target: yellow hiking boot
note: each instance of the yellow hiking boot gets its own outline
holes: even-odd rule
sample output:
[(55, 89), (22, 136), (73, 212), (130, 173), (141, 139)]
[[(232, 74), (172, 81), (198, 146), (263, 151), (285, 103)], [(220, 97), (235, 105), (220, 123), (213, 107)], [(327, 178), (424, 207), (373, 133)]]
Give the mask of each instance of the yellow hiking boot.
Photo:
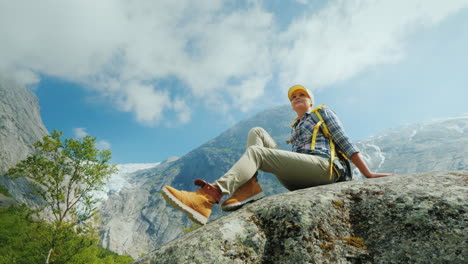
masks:
[(236, 210), (240, 208), (247, 203), (255, 201), (264, 197), (265, 196), (261, 187), (258, 183), (257, 174), (255, 174), (252, 178), (235, 191), (227, 200), (222, 203), (221, 208), (224, 211), (232, 211)]
[(195, 181), (195, 185), (202, 187), (198, 190), (193, 192), (181, 191), (178, 190), (169, 186), (165, 186), (161, 191), (163, 198), (175, 208), (182, 211), (193, 221), (201, 225), (206, 224), (211, 213), (213, 205), (221, 200), (222, 195), (220, 189), (216, 186), (210, 184), (202, 180), (198, 179)]

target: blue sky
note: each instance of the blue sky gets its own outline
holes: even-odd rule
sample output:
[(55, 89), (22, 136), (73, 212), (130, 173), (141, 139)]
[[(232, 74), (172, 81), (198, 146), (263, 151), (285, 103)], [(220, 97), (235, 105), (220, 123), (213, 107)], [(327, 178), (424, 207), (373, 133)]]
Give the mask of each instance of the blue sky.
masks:
[(357, 1), (352, 0), (322, 1), (238, 1), (190, 0), (138, 1), (111, 0), (93, 1), (0, 1), (0, 36), (0, 70), (33, 90), (39, 98), (43, 120), (47, 128), (62, 130), (66, 136), (78, 137), (88, 134), (98, 137), (100, 147), (111, 147), (114, 163), (138, 163), (159, 162), (171, 156), (181, 156), (213, 138), (239, 121), (267, 108), (288, 102), (285, 94), (289, 86), (300, 83), (312, 90), (318, 103), (325, 102), (337, 112), (351, 137), (357, 141), (406, 124), (467, 114), (468, 82), (468, 0), (436, 1)]

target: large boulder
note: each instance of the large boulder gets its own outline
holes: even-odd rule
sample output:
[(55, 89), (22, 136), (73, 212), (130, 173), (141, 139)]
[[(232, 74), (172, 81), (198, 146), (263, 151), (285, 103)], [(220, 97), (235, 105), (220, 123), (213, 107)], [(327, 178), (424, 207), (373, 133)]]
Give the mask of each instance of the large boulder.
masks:
[(183, 236), (153, 251), (134, 263), (313, 263), (466, 263), (468, 258), (467, 210), (467, 195), (468, 171), (454, 171), (452, 172), (433, 172), (348, 182), (316, 187), (270, 196), (214, 221)]

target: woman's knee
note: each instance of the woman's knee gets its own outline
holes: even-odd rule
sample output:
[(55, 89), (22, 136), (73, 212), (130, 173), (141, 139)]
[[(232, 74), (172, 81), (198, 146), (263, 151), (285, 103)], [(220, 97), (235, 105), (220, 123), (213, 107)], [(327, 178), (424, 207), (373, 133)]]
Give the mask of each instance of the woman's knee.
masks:
[(251, 134), (255, 134), (260, 135), (266, 132), (262, 127), (254, 127), (250, 129), (249, 134), (249, 135)]

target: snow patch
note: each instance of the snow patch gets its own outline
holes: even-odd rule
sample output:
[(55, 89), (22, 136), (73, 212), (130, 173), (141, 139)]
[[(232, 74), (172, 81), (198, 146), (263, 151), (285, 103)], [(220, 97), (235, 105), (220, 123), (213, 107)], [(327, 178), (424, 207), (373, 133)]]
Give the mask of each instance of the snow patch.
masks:
[(102, 191), (96, 193), (94, 197), (104, 200), (108, 200), (108, 192), (118, 192), (124, 188), (132, 187), (129, 181), (129, 176), (134, 173), (138, 171), (157, 167), (161, 163), (130, 163), (128, 164), (116, 164), (118, 171), (111, 175), (108, 181), (104, 187)]
[(414, 137), (418, 132), (418, 130), (414, 129), (409, 137), (409, 141), (413, 141), (412, 140)]
[[(370, 165), (374, 159), (378, 158), (379, 162), (378, 166), (376, 167), (371, 170), (377, 173), (384, 163), (386, 158), (385, 157), (379, 146), (373, 144), (367, 143), (366, 142), (366, 146), (369, 148), (374, 150), (372, 151), (366, 151), (366, 153), (361, 153), (362, 158), (364, 159), (367, 165)], [(356, 168), (354, 168), (352, 173), (353, 175), (353, 179), (358, 180), (365, 179), (366, 177), (360, 173), (360, 171)]]
[(385, 161), (385, 157), (379, 146), (371, 144), (368, 145), (373, 148), (374, 148), (377, 153), (378, 157), (380, 158), (380, 162), (376, 169), (374, 170), (377, 171), (381, 168), (381, 167)]
[(457, 124), (454, 124), (446, 126), (447, 129), (454, 130), (459, 133), (462, 134), (464, 133), (465, 127), (461, 127)]
[(161, 163), (132, 163), (128, 164), (117, 164), (118, 173), (112, 174), (106, 186), (108, 191), (119, 191), (125, 187), (129, 187), (132, 185), (128, 181), (128, 176), (131, 174), (141, 170), (157, 167)]

